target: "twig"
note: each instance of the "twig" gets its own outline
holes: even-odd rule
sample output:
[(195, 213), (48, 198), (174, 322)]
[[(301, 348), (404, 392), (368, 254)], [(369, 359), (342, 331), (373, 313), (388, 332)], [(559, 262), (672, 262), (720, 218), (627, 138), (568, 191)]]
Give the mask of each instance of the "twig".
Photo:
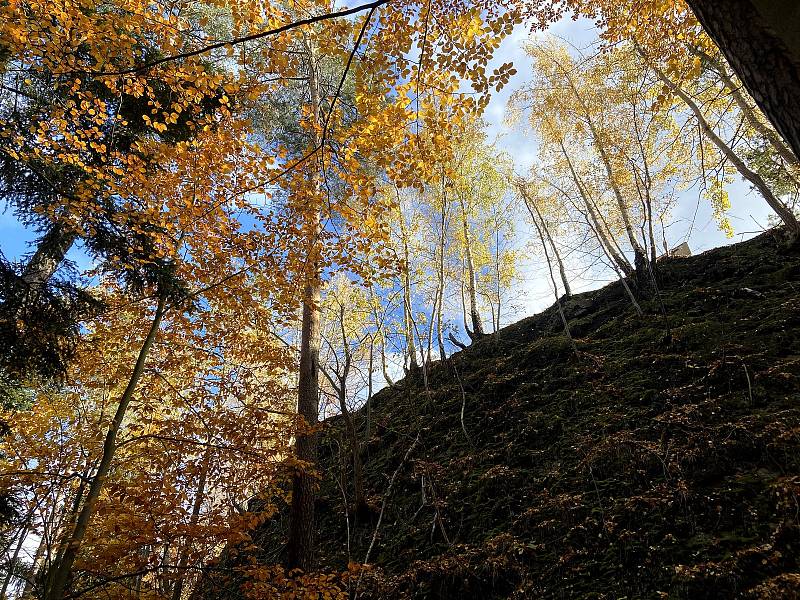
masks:
[(347, 550), (348, 564), (351, 559), (351, 541), (349, 512), (348, 501), (346, 492), (343, 481), (344, 477), (344, 464), (341, 458), (342, 453), (341, 446), (337, 440), (334, 440), (338, 448), (340, 459), (339, 461), (342, 466), (342, 479), (336, 478), (336, 481), (342, 495), (346, 523), (347, 537)]
[(604, 528), (606, 526), (604, 510), (600, 493), (591, 465), (587, 461), (587, 466), (593, 483), (598, 500), (598, 504), (601, 512), (601, 518), (603, 522)]
[(750, 405), (752, 408), (753, 402), (753, 397), (751, 381), (747, 367), (745, 363), (743, 362), (743, 366), (747, 381)]
[(456, 366), (453, 362), (453, 369), (458, 383), (461, 391), (462, 398), (462, 402), (460, 414), (460, 421), (462, 430), (470, 446), (475, 447), (467, 431), (465, 424), (465, 415), (466, 395), (464, 387)]
[[(384, 513), (393, 485), (397, 476), (402, 468), (405, 464), (409, 456), (419, 441), (420, 433), (418, 432), (413, 442), (409, 447), (400, 463), (393, 473), (383, 499), (382, 504), (377, 523), (363, 562), (364, 565), (368, 564), (369, 558), (377, 538)], [(354, 600), (358, 598), (358, 593), (361, 580), (363, 573), (363, 569), (359, 574), (354, 596)]]
[(159, 65), (169, 62), (201, 55), (220, 48), (233, 46), (275, 35), (297, 28), (340, 17), (344, 17), (368, 10), (374, 10), (390, 0), (376, 0), (372, 2), (338, 11), (297, 20), (272, 29), (232, 39), (211, 44), (198, 49), (168, 56), (138, 66), (116, 71), (74, 71), (72, 72), (96, 76), (115, 76), (141, 73)]

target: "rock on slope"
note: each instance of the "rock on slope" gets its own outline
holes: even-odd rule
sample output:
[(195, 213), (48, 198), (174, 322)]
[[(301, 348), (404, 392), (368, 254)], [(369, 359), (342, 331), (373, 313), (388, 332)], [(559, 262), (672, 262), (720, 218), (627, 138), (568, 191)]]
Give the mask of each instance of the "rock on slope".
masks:
[[(671, 336), (656, 301), (644, 302), (646, 316), (636, 316), (619, 284), (575, 297), (564, 305), (579, 352), (574, 355), (554, 308), (505, 328), (429, 370), (427, 391), (420, 373), (376, 394), (370, 410), (370, 437), (362, 452), (373, 511), (348, 511), (340, 485), (351, 495), (344, 429), (335, 418), (323, 432), (321, 495), (318, 507), (319, 564), (325, 569), (344, 570), (349, 561), (363, 562), (382, 506), (384, 511), (369, 561), (375, 567), (360, 578), (359, 598), (793, 598), (800, 592), (800, 254), (780, 251), (768, 233), (754, 240), (683, 259), (659, 262), (662, 295)], [(286, 530), (285, 511), (258, 531), (262, 561), (279, 561)], [(358, 414), (361, 434), (365, 433), (366, 413)]]

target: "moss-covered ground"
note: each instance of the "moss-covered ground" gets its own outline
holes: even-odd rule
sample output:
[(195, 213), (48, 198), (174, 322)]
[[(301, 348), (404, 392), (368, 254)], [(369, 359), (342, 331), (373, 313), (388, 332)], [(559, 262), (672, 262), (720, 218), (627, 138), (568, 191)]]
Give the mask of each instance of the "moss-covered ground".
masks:
[[(369, 439), (362, 449), (371, 510), (353, 511), (344, 430), (338, 418), (330, 421), (323, 431), (318, 528), (318, 561), (322, 569), (341, 570), (364, 559), (382, 506), (384, 511), (369, 561), (373, 567), (360, 578), (359, 598), (795, 598), (800, 590), (800, 254), (780, 249), (769, 234), (690, 258), (659, 261), (658, 269), (666, 322), (656, 298), (643, 302), (645, 316), (637, 316), (619, 283), (564, 302), (579, 354), (567, 342), (555, 307), (508, 327), (429, 369), (427, 390), (420, 372), (375, 395), (371, 406)], [(286, 517), (277, 516), (259, 530), (260, 560), (275, 561), (285, 540)], [(357, 414), (361, 435), (366, 434), (366, 411)]]

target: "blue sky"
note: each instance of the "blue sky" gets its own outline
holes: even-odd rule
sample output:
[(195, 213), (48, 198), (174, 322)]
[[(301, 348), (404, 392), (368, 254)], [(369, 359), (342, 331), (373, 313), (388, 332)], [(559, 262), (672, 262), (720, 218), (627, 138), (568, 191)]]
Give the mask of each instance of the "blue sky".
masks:
[(31, 233), (21, 226), (5, 204), (2, 208), (3, 212), (0, 215), (0, 248), (7, 259), (11, 260), (15, 260), (21, 257), (28, 250), (27, 243), (35, 238)]

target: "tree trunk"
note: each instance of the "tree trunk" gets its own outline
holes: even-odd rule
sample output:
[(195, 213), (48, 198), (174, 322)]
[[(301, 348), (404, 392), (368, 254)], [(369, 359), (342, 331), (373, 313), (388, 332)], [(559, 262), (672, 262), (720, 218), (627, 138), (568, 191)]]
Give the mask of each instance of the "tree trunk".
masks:
[(159, 299), (152, 323), (140, 350), (130, 379), (121, 397), (115, 414), (107, 432), (102, 449), (102, 455), (95, 474), (90, 483), (87, 495), (60, 560), (55, 564), (50, 588), (46, 596), (47, 600), (62, 600), (67, 584), (72, 572), (72, 567), (79, 551), (102, 488), (111, 466), (116, 449), (116, 437), (120, 429), (128, 407), (143, 372), (146, 359), (158, 333), (165, 310), (166, 299), (162, 293)]
[[(378, 310), (379, 304), (374, 295), (374, 290), (370, 286), (370, 303), (372, 307), (376, 326), (376, 332), (370, 337), (369, 370), (369, 375), (368, 384), (369, 389), (368, 398), (372, 396), (374, 350), (376, 339), (379, 341), (381, 364), (383, 375), (386, 382), (390, 387), (394, 385), (393, 381), (388, 372), (388, 366), (386, 357), (385, 344), (386, 342), (384, 330), (385, 326), (385, 315), (383, 318), (379, 317)], [(367, 434), (369, 431), (369, 427), (367, 427)]]
[[(634, 114), (634, 126), (638, 148), (641, 156), (641, 165), (632, 164), (632, 169), (638, 193), (644, 210), (645, 222), (647, 226), (647, 232), (642, 228), (642, 234), (646, 250), (649, 242), (649, 264), (645, 265), (650, 275), (654, 277), (657, 257), (653, 221), (652, 179), (647, 151), (643, 140), (645, 136), (640, 131), (638, 122), (636, 118), (636, 106), (634, 102), (633, 106)], [(639, 168), (643, 172), (643, 176), (639, 174)]]
[[(433, 340), (440, 289), (438, 285), (435, 289), (430, 315), (430, 319), (428, 323), (427, 336), (425, 343), (420, 338), (420, 344), (422, 356), (422, 363), (425, 365), (430, 365), (432, 361), (432, 350)], [(427, 349), (422, 349), (424, 344)]]
[(541, 226), (552, 249), (559, 269), (561, 279), (565, 290), (565, 294), (568, 299), (572, 294), (569, 284), (562, 259), (554, 242), (546, 223), (543, 218), (537, 204), (535, 202), (531, 202), (534, 210), (540, 222)]
[[(715, 133), (697, 104), (683, 89), (670, 79), (658, 67), (651, 63), (651, 67), (664, 84), (686, 104), (697, 119), (701, 129), (726, 158), (734, 165), (744, 179), (748, 181), (755, 187), (775, 213), (779, 216), (786, 226), (790, 243), (795, 242), (800, 239), (800, 223), (795, 215), (781, 200), (776, 197), (761, 176), (747, 167), (743, 160), (738, 156), (730, 146)], [(642, 49), (638, 48), (639, 53), (648, 60)]]
[(500, 254), (499, 225), (496, 219), (495, 222), (495, 264), (496, 286), (497, 305), (495, 314), (494, 333), (498, 333), (500, 329), (501, 311), (501, 306), (502, 298), (501, 289)]
[[(315, 431), (305, 433), (297, 437), (295, 444), (295, 458), (309, 465), (295, 473), (293, 480), (293, 491), (290, 515), (290, 524), (288, 554), (288, 565), (290, 569), (298, 568), (308, 572), (313, 565), (315, 476), (308, 470), (316, 465), (318, 436)], [(315, 427), (318, 421), (320, 326), (321, 278), (316, 263), (304, 290), (298, 392), (298, 412), (308, 427)], [(311, 251), (310, 256), (314, 255), (317, 251)]]
[(562, 142), (560, 142), (562, 153), (567, 161), (573, 180), (584, 203), (589, 215), (594, 223), (594, 229), (598, 236), (599, 240), (606, 250), (609, 255), (624, 274), (629, 277), (633, 274), (633, 270), (627, 258), (616, 250), (606, 234), (603, 224), (600, 219), (593, 206), (593, 202), (589, 198), (582, 181), (575, 170), (571, 160)]
[[(350, 447), (353, 469), (354, 495), (356, 513), (362, 513), (366, 507), (366, 499), (363, 480), (363, 468), (361, 458), (361, 445), (352, 415), (347, 404), (347, 382), (352, 365), (352, 357), (345, 327), (345, 316), (346, 310), (344, 304), (340, 302), (339, 322), (344, 354), (344, 363), (341, 373), (337, 374), (338, 382), (337, 388), (340, 410), (345, 420), (347, 432), (350, 439)], [(369, 387), (371, 396), (371, 381), (373, 364), (371, 344), (369, 368), (370, 372)]]
[(650, 262), (652, 270), (656, 268), (657, 254), (653, 221), (652, 200), (648, 192), (646, 200), (648, 227), (648, 235), (650, 246)]
[(608, 255), (617, 268), (623, 273), (625, 277), (629, 277), (633, 275), (633, 269), (628, 260), (623, 254), (619, 253), (609, 238), (600, 220), (591, 203), (586, 200), (585, 204), (588, 214), (593, 224), (593, 228), (601, 244), (605, 249)]
[[(365, 426), (365, 432), (364, 436), (365, 442), (368, 448), (371, 432), (371, 408), (373, 392), (373, 372), (374, 350), (374, 339), (372, 339), (370, 345), (368, 366), (367, 397), (365, 404), (366, 419)], [(387, 384), (391, 387), (393, 385), (389, 379), (386, 371), (385, 354), (382, 349), (383, 359), (383, 366), (384, 376), (387, 380)]]
[(646, 262), (646, 258), (644, 250), (638, 240), (634, 231), (629, 211), (614, 176), (610, 160), (596, 130), (592, 123), (591, 128), (595, 145), (602, 159), (610, 185), (614, 194), (621, 217), (632, 248), (634, 253), (634, 267), (639, 274), (641, 271), (642, 265)]
[(619, 186), (615, 178), (611, 162), (601, 135), (596, 126), (591, 113), (579, 91), (575, 85), (569, 72), (559, 64), (572, 91), (582, 108), (591, 133), (593, 146), (599, 155), (604, 166), (608, 180), (613, 192), (627, 234), (634, 254), (634, 265), (638, 272), (640, 267), (647, 259), (643, 249), (636, 236), (628, 208), (623, 197)]
[(340, 378), (338, 394), (341, 412), (345, 421), (347, 433), (349, 438), (353, 469), (354, 501), (355, 509), (357, 514), (362, 512), (367, 507), (363, 476), (363, 466), (360, 454), (360, 444), (354, 422), (352, 416), (346, 402), (346, 378)]
[[(319, 359), (321, 338), (320, 317), (320, 306), (322, 282), (320, 268), (320, 256), (319, 237), (322, 225), (320, 209), (316, 204), (319, 200), (314, 197), (307, 224), (307, 258), (310, 269), (304, 289), (303, 300), (298, 392), (298, 412), (309, 428), (316, 428), (319, 412)], [(318, 439), (317, 431), (310, 431), (298, 436), (295, 445), (295, 458), (307, 465), (294, 474), (290, 515), (288, 549), (288, 567), (308, 572), (312, 569), (314, 556), (315, 505), (316, 485), (315, 478), (310, 469), (316, 466)], [(310, 106), (314, 123), (321, 124), (321, 94), (317, 71), (318, 67), (315, 50), (312, 44), (306, 41)], [(315, 133), (315, 146), (319, 147), (322, 142), (320, 134)]]
[[(388, 366), (385, 347), (385, 336), (381, 333), (380, 346), (380, 355), (382, 371), (386, 384), (391, 387), (395, 384), (388, 371)], [(372, 364), (374, 348), (370, 348), (370, 366)], [(372, 372), (371, 370), (369, 384), (370, 392), (371, 397), (372, 381)]]
[(785, 163), (791, 168), (796, 169), (800, 167), (800, 161), (776, 131), (762, 120), (751, 103), (746, 98), (741, 87), (733, 79), (720, 58), (712, 56), (696, 48), (689, 48), (698, 58), (706, 61), (717, 74), (751, 127), (769, 143)]
[(705, 29), (717, 44), (748, 91), (768, 119), (792, 149), (796, 156), (800, 156), (800, 54), (797, 32), (800, 15), (796, 0), (728, 0), (724, 2), (717, 0), (687, 0), (690, 6)]
[(444, 187), (444, 178), (442, 179), (443, 191), (441, 213), (441, 224), (439, 246), (438, 283), (439, 288), (438, 301), (436, 308), (436, 323), (437, 341), (439, 350), (440, 360), (445, 360), (446, 354), (443, 339), (442, 314), (443, 310), (443, 299), (445, 291), (444, 271), (445, 255), (445, 248), (447, 217), (447, 201), (446, 190)]
[(557, 309), (563, 324), (565, 333), (576, 356), (578, 355), (578, 351), (570, 330), (568, 321), (563, 311), (560, 299), (558, 295), (557, 286), (553, 271), (552, 264), (543, 232), (541, 227), (531, 211), (532, 219), (540, 239), (546, 260), (553, 289)]
[[(61, 562), (63, 554), (68, 545), (69, 537), (74, 528), (83, 501), (83, 497), (86, 491), (86, 487), (95, 465), (90, 463), (86, 465), (78, 487), (75, 491), (74, 497), (69, 498), (69, 493), (65, 493), (63, 508), (58, 515), (56, 509), (57, 501), (54, 505), (52, 514), (48, 523), (49, 527), (43, 527), (43, 541), (47, 538), (46, 552), (42, 566), (44, 595), (52, 587), (51, 583), (57, 567)], [(70, 504), (69, 511), (66, 510), (68, 502)], [(100, 420), (104, 417), (101, 413)]]
[[(196, 495), (193, 504), (189, 524), (189, 530), (191, 531), (195, 529), (199, 521), (200, 512), (205, 496), (205, 490), (208, 473), (210, 468), (211, 448), (209, 447), (206, 451), (204, 456), (200, 474), (197, 485)], [(172, 600), (180, 600), (183, 589), (191, 546), (188, 539), (181, 550), (177, 566), (178, 573), (178, 578), (172, 593)]]
[(34, 587), (43, 557), (46, 544), (44, 535), (42, 535), (36, 550), (33, 556), (30, 574), (28, 578), (26, 579), (24, 587), (19, 598), (26, 599), (33, 598)]
[(603, 234), (596, 229), (598, 225), (596, 219), (587, 214), (583, 214), (587, 224), (595, 235), (599, 242), (600, 247), (609, 261), (612, 267), (633, 305), (638, 315), (642, 316), (643, 312), (633, 292), (627, 282), (625, 277), (612, 257), (606, 244), (603, 240)]
[(470, 329), (467, 317), (468, 313), (465, 292), (464, 279), (466, 271), (465, 261), (462, 261), (462, 279), (460, 287), (460, 292), (462, 308), (462, 316), (463, 326), (465, 331), (471, 339), (473, 334)]
[(466, 207), (463, 197), (460, 197), (460, 201), (462, 213), (462, 221), (467, 269), (469, 298), (470, 302), (470, 317), (472, 324), (472, 332), (467, 328), (467, 332), (473, 340), (481, 337), (485, 334), (480, 314), (478, 310), (476, 286), (476, 277), (471, 247), (471, 238), (469, 230)]
[(0, 600), (5, 600), (7, 597), (7, 591), (14, 576), (16, 564), (28, 533), (29, 518), (22, 529), (15, 549), (13, 555), (11, 556), (8, 568), (8, 572), (3, 582), (2, 587), (0, 590)]
[(403, 250), (403, 301), (404, 327), (410, 368), (413, 372), (418, 369), (417, 353), (416, 349), (413, 322), (413, 317), (410, 275), (409, 271), (410, 265), (410, 254), (408, 244), (408, 233), (406, 229), (404, 216), (398, 202), (398, 210), (399, 216)]
[(67, 253), (77, 239), (77, 235), (62, 223), (56, 221), (40, 240), (36, 250), (28, 262), (21, 276), (21, 280), (34, 292), (44, 286), (53, 275), (64, 260)]
[(439, 300), (436, 315), (436, 322), (437, 344), (439, 352), (439, 357), (441, 361), (447, 358), (446, 351), (443, 340), (443, 334), (442, 315), (443, 309), (442, 305), (443, 293), (443, 289), (439, 295)]
[(495, 333), (498, 331), (496, 313), (496, 305), (493, 298), (490, 297), (488, 298), (491, 312), (491, 317), (493, 333)]

